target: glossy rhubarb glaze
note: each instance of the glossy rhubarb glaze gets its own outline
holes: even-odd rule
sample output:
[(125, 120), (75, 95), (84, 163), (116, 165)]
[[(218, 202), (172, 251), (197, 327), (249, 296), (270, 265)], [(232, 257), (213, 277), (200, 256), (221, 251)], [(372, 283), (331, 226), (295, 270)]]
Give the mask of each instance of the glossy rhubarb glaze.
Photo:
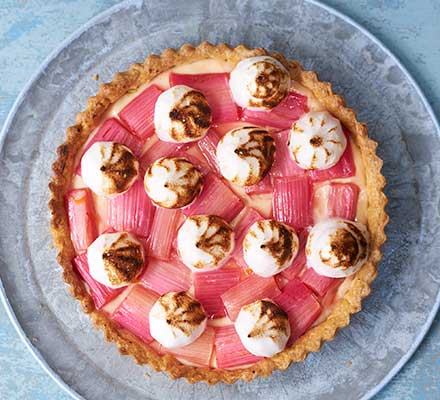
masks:
[[(332, 182), (347, 183), (354, 183), (359, 187), (359, 191), (356, 215), (356, 220), (366, 225), (367, 219), (367, 207), (368, 203), (364, 170), (360, 151), (352, 139), (349, 138), (356, 170), (355, 177), (333, 179)], [(169, 71), (158, 76), (152, 81), (143, 85), (136, 90), (122, 97), (107, 110), (102, 123), (90, 134), (91, 139), (105, 120), (109, 118), (118, 118), (118, 113), (144, 90), (153, 84), (164, 90), (169, 88)], [(234, 65), (216, 60), (205, 60), (177, 67), (171, 71), (182, 74), (193, 74), (231, 72)], [(272, 193), (251, 196), (245, 193), (244, 188), (233, 184), (229, 184), (235, 193), (240, 196), (246, 207), (250, 207), (258, 211), (262, 217), (270, 217), (272, 206)], [(314, 183), (313, 198), (313, 222), (317, 223), (326, 217), (327, 202), (330, 186), (328, 181)], [(323, 309), (318, 318), (314, 321), (313, 326), (323, 321), (331, 312), (336, 301), (341, 298), (349, 287), (352, 278), (348, 277), (333, 290), (332, 292), (320, 299)], [(107, 200), (92, 193), (98, 230), (101, 234), (106, 228)], [(292, 82), (290, 89), (307, 97), (307, 104), (310, 111), (322, 111), (323, 107), (310, 91), (296, 82)], [(110, 316), (129, 294), (135, 285), (131, 285), (119, 293), (101, 309)], [(239, 121), (221, 124), (214, 126), (220, 137), (231, 129), (244, 126), (250, 126), (249, 122)], [(223, 327), (231, 324), (231, 320), (226, 316), (213, 315), (208, 322), (208, 326), (217, 327)], [(157, 135), (152, 135), (144, 141), (142, 154), (146, 154), (157, 142)], [(72, 177), (71, 189), (85, 188), (85, 184), (79, 174)], [(245, 209), (231, 221), (231, 225), (234, 229), (239, 224)], [(177, 354), (177, 358), (184, 363), (195, 364), (191, 360)], [(189, 293), (194, 296), (195, 290), (193, 282), (189, 282)], [(217, 367), (216, 357), (212, 355), (210, 363), (210, 367)], [(249, 269), (243, 269), (241, 273), (242, 278), (250, 274)], [(77, 163), (79, 165), (82, 152), (78, 152)], [(221, 268), (238, 268), (235, 264)], [(179, 216), (179, 224), (184, 221), (184, 216)], [(154, 348), (158, 349), (154, 342), (149, 344)], [(173, 259), (167, 262), (174, 263)], [(247, 365), (239, 365), (244, 368)]]

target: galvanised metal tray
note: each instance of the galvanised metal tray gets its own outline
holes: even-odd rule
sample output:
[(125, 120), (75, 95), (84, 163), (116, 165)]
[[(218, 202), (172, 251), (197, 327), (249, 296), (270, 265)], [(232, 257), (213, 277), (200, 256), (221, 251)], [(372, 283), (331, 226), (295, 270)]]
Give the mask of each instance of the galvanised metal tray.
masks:
[[(112, 8), (91, 21), (53, 53), (22, 92), (9, 117), (2, 133), (3, 147), (0, 163), (0, 239), (0, 273), (4, 302), (17, 328), (33, 353), (51, 375), (76, 398), (99, 399), (212, 399), (223, 398), (246, 399), (368, 399), (385, 385), (406, 361), (423, 338), (438, 308), (440, 283), (440, 218), (439, 214), (440, 160), (439, 127), (425, 98), (402, 65), (374, 37), (347, 18), (318, 3), (298, 1), (213, 1), (197, 0), (181, 2), (162, 0), (153, 2), (129, 1)], [(340, 332), (334, 341), (325, 345), (320, 353), (310, 355), (304, 363), (292, 365), (287, 371), (249, 383), (208, 387), (204, 384), (189, 385), (185, 380), (172, 381), (167, 376), (136, 365), (131, 358), (120, 356), (114, 345), (107, 344), (68, 294), (56, 261), (49, 231), (48, 194), (47, 187), (56, 146), (63, 141), (65, 128), (74, 122), (74, 114), (84, 107), (86, 99), (97, 91), (98, 84), (90, 78), (98, 72), (102, 81), (109, 81), (115, 73), (167, 47), (178, 47), (186, 42), (197, 44), (204, 40), (266, 48), (300, 60), (306, 68), (317, 70), (321, 79), (330, 81), (369, 126), (371, 136), (380, 143), (379, 154), (385, 161), (383, 172), (387, 179), (388, 211), (391, 219), (387, 231), (389, 239), (384, 248), (384, 258), (371, 295), (364, 303), (363, 311), (353, 317), (350, 326)]]

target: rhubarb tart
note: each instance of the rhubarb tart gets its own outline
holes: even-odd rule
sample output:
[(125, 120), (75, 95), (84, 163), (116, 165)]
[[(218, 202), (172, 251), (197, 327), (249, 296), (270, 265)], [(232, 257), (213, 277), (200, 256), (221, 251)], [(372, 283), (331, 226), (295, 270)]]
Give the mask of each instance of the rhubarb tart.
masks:
[(376, 143), (368, 137), (367, 129), (327, 83), (319, 81), (315, 72), (303, 70), (298, 62), (260, 49), (203, 43), (196, 47), (185, 45), (179, 50), (169, 49), (119, 73), (88, 100), (87, 108), (77, 115), (76, 124), (67, 129), (67, 139), (59, 148), (50, 187), (51, 226), (63, 276), (72, 294), (107, 340), (116, 344), (122, 354), (129, 354), (140, 364), (148, 364), (157, 371), (166, 371), (171, 378), (185, 377), (189, 382), (228, 383), (265, 376), (303, 360), (349, 323), (351, 314), (358, 312), (376, 274), (387, 221), (381, 160), (376, 156)]

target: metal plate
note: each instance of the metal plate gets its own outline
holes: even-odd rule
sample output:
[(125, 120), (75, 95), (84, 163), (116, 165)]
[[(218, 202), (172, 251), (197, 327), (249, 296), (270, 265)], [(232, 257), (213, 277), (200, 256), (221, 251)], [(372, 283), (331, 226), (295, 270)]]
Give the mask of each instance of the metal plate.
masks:
[[(125, 2), (95, 18), (51, 56), (21, 94), (5, 126), (0, 171), (2, 189), (0, 193), (0, 275), (3, 285), (4, 302), (19, 331), (31, 350), (52, 376), (74, 396), (90, 399), (213, 399), (218, 398), (313, 399), (369, 398), (388, 382), (414, 351), (426, 332), (438, 307), (440, 284), (440, 253), (439, 216), (440, 156), (439, 127), (424, 97), (404, 68), (377, 40), (347, 18), (317, 3), (297, 1), (209, 1), (199, 0), (178, 3), (167, 0), (158, 2)], [(134, 62), (170, 46), (177, 47), (186, 42), (196, 44), (203, 40), (264, 47), (300, 60), (306, 68), (317, 70), (321, 79), (331, 81), (337, 91), (343, 93), (349, 105), (358, 110), (360, 120), (369, 124), (371, 136), (380, 142), (379, 154), (385, 160), (384, 173), (389, 182), (386, 191), (390, 201), (388, 209), (391, 219), (387, 232), (389, 239), (384, 248), (385, 256), (371, 296), (364, 302), (364, 310), (352, 318), (352, 323), (318, 353), (309, 356), (306, 362), (294, 365), (284, 372), (276, 372), (272, 377), (228, 386), (221, 384), (209, 388), (204, 384), (189, 385), (185, 380), (171, 381), (163, 374), (154, 373), (147, 367), (136, 366), (130, 357), (121, 357), (113, 345), (107, 344), (68, 294), (55, 259), (48, 228), (47, 187), (56, 146), (63, 141), (65, 128), (73, 123), (75, 113), (83, 108), (87, 97), (96, 93), (98, 84), (90, 78), (97, 72), (104, 82)]]

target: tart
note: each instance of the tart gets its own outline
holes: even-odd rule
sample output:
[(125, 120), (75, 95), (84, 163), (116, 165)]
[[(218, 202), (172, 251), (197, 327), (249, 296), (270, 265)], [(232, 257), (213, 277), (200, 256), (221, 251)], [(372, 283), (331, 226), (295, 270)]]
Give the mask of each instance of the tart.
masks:
[(101, 85), (97, 95), (88, 99), (87, 108), (77, 115), (76, 124), (68, 128), (66, 141), (59, 147), (50, 185), (51, 228), (64, 278), (72, 294), (108, 341), (116, 343), (121, 353), (133, 356), (136, 362), (167, 373), (172, 378), (184, 377), (190, 382), (232, 383), (239, 379), (249, 381), (305, 359), (349, 323), (351, 314), (359, 311), (376, 275), (387, 221), (382, 162), (376, 154), (377, 144), (368, 137), (366, 128), (327, 83), (319, 81), (315, 72), (303, 70), (299, 63), (260, 49), (204, 43), (196, 47), (185, 45), (178, 50), (167, 49), (160, 55), (151, 55), (142, 64), (133, 64), (128, 71), (117, 73), (112, 82)]

